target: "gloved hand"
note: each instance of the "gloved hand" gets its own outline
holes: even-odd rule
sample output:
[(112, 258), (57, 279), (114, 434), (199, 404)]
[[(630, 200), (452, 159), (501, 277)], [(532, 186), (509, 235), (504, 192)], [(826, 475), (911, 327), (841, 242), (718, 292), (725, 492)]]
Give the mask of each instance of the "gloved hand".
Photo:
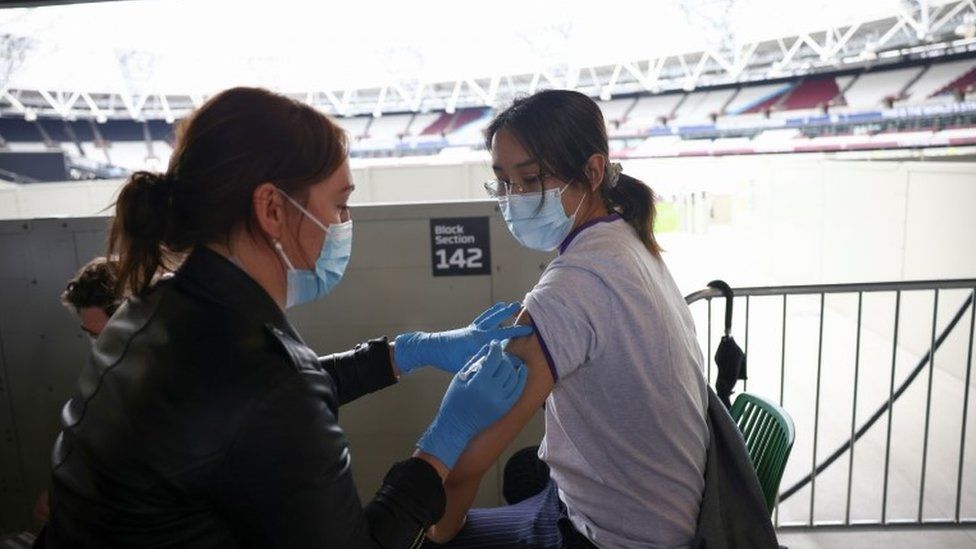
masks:
[(533, 331), (532, 326), (518, 326), (500, 327), (500, 323), (514, 314), (522, 307), (520, 303), (507, 304), (502, 302), (494, 305), (480, 315), (467, 327), (448, 331), (431, 333), (421, 332), (413, 332), (399, 335), (395, 340), (394, 349), (395, 363), (402, 374), (406, 374), (420, 367), (430, 365), (454, 375), (483, 346), (493, 340), (502, 340), (530, 335)]
[(528, 369), (518, 358), (504, 352), (499, 341), (493, 341), (478, 352), (453, 379), (444, 396), (437, 415), (416, 446), (427, 453), (436, 457), (450, 469), (454, 467), (458, 458), (472, 438), (506, 414), (520, 397), (526, 383)]

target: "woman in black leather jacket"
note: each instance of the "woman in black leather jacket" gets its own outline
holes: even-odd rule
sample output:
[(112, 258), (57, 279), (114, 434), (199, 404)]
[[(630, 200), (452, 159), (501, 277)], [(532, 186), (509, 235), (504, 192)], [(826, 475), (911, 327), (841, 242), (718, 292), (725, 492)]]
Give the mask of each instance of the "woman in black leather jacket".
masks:
[[(524, 333), (495, 327), (514, 307), (497, 307), (465, 329), (433, 334), (404, 334), (395, 345), (378, 338), (341, 354), (317, 358), (285, 318), (284, 308), (323, 296), (341, 279), (351, 246), (351, 223), (346, 202), (353, 190), (342, 129), (310, 107), (261, 89), (234, 88), (212, 98), (183, 125), (167, 173), (136, 172), (120, 192), (110, 238), (110, 254), (118, 254), (120, 285), (133, 293), (105, 328), (63, 414), (64, 427), (53, 449), (52, 514), (38, 547), (406, 547), (417, 544), (426, 528), (439, 520), (445, 506), (442, 481), (471, 437), (506, 413), (524, 388), (526, 368), (490, 341)], [(399, 375), (426, 363), (456, 374), (433, 423), (418, 443), (415, 455), (392, 466), (376, 496), (363, 507), (353, 484), (349, 447), (336, 419), (339, 406), (396, 382)]]

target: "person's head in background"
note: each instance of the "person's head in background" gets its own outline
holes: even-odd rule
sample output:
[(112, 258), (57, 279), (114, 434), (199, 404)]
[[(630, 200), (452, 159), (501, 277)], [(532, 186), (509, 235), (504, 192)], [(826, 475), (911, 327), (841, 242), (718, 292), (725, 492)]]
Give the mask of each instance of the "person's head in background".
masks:
[[(566, 90), (544, 90), (527, 97), (516, 99), (511, 106), (496, 115), (486, 130), (486, 145), (492, 156), (492, 165), (497, 181), (486, 184), (490, 193), (500, 198), (503, 213), (515, 237), (527, 247), (548, 251), (556, 248), (573, 229), (593, 219), (616, 213), (635, 229), (638, 236), (652, 254), (659, 255), (661, 250), (653, 232), (655, 215), (654, 194), (647, 185), (619, 171), (619, 165), (610, 163), (608, 137), (602, 111), (594, 101), (582, 93)], [(546, 204), (561, 199), (562, 211), (554, 204)]]
[(97, 338), (111, 317), (124, 300), (121, 294), (117, 292), (118, 262), (104, 257), (96, 257), (83, 266), (67, 284), (61, 296), (62, 304), (77, 315), (81, 322), (81, 329), (93, 338)]
[(280, 306), (292, 295), (291, 271), (314, 270), (329, 227), (349, 220), (347, 201), (353, 189), (347, 158), (347, 138), (341, 128), (311, 106), (266, 90), (254, 88), (233, 88), (214, 96), (178, 126), (175, 147), (166, 173), (136, 172), (119, 193), (108, 249), (120, 257), (119, 285), (137, 295), (150, 287), (157, 272), (173, 271), (192, 250), (203, 245), (231, 259), (259, 283)]

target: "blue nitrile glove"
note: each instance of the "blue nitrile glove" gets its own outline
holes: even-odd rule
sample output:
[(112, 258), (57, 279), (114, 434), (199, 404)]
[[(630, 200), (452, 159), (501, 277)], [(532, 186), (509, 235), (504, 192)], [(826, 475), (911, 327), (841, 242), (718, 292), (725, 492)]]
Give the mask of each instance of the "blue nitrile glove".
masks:
[(456, 373), (483, 346), (493, 340), (502, 340), (530, 335), (533, 331), (532, 326), (513, 326), (501, 327), (500, 323), (520, 310), (521, 303), (500, 303), (494, 305), (480, 315), (467, 327), (448, 331), (431, 333), (421, 332), (412, 332), (399, 335), (395, 340), (394, 352), (396, 364), (402, 374), (407, 374), (411, 371), (420, 367), (430, 365), (451, 374)]
[(506, 414), (520, 397), (526, 383), (528, 369), (518, 358), (503, 352), (500, 342), (494, 341), (482, 348), (454, 377), (443, 398), (438, 414), (417, 443), (417, 447), (428, 454), (435, 456), (449, 468), (453, 469), (458, 458), (472, 438)]

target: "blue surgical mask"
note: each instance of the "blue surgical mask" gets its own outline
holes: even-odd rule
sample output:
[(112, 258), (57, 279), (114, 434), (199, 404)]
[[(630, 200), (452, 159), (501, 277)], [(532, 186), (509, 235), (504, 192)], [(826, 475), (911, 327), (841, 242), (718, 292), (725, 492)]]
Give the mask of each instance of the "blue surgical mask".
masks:
[(557, 248), (571, 232), (575, 217), (583, 203), (584, 196), (572, 215), (566, 215), (560, 198), (569, 184), (561, 188), (535, 193), (501, 195), (498, 199), (502, 215), (514, 237), (523, 245), (531, 249), (542, 251), (551, 251)]
[(279, 189), (281, 193), (307, 217), (327, 234), (315, 264), (315, 270), (296, 269), (284, 252), (280, 242), (275, 241), (274, 245), (288, 268), (287, 277), (286, 308), (316, 300), (330, 293), (341, 280), (350, 259), (353, 233), (352, 220), (326, 226), (293, 199)]

